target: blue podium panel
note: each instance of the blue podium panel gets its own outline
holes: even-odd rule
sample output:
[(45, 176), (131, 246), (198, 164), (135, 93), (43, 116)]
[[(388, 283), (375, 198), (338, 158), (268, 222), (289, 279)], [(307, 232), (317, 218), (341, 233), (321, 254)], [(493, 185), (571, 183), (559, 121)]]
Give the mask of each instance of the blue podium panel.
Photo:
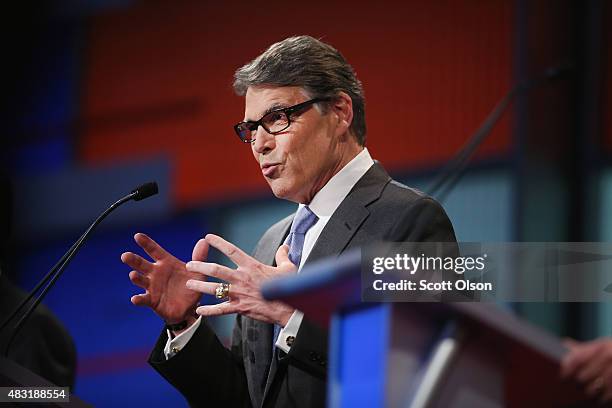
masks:
[(385, 390), (390, 324), (390, 306), (386, 304), (360, 308), (336, 315), (332, 319), (330, 334), (330, 376), (328, 380), (328, 406), (333, 408), (346, 407), (383, 407), (385, 400)]

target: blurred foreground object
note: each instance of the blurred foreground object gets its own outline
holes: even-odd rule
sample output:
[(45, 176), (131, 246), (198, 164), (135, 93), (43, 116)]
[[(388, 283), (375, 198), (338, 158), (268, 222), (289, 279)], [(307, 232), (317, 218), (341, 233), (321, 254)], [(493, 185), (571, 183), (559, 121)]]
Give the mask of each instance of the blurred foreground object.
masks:
[[(39, 305), (23, 328), (17, 336), (8, 357), (12, 360), (36, 373), (57, 385), (73, 387), (76, 373), (76, 350), (72, 338), (63, 325), (45, 305)], [(12, 284), (3, 273), (0, 277), (0, 320), (6, 319), (11, 311), (26, 298), (26, 293)], [(0, 346), (4, 349), (11, 330), (5, 330), (0, 336)]]

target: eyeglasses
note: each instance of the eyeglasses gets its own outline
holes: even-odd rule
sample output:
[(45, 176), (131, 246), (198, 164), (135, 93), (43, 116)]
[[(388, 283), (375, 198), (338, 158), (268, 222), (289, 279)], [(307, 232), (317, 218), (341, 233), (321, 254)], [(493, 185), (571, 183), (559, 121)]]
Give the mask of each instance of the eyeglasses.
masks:
[(291, 124), (291, 116), (303, 111), (310, 106), (319, 102), (327, 101), (331, 98), (315, 98), (290, 107), (278, 109), (267, 113), (257, 121), (246, 121), (235, 124), (234, 129), (239, 138), (245, 143), (250, 143), (256, 140), (253, 135), (260, 125), (267, 133), (274, 135), (286, 130)]

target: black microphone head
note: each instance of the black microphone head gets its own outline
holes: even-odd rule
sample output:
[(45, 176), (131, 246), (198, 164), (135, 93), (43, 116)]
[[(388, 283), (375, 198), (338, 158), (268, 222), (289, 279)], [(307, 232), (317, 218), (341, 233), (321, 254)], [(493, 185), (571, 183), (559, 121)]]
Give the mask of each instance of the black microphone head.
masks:
[(138, 187), (131, 192), (131, 194), (134, 194), (133, 198), (135, 201), (139, 201), (145, 199), (158, 193), (158, 186), (156, 182), (148, 182)]

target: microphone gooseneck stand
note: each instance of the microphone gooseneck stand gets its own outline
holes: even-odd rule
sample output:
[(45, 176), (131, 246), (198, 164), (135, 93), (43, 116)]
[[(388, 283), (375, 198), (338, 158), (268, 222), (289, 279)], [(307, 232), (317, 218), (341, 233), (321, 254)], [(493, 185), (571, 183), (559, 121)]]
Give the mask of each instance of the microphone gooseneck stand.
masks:
[(14, 327), (3, 353), (7, 358), (11, 346), (16, 336), (33, 312), (56, 282), (63, 273), (65, 269), (96, 227), (103, 220), (113, 211), (123, 204), (131, 200), (138, 201), (142, 200), (158, 193), (158, 185), (154, 182), (150, 182), (142, 185), (135, 189), (129, 194), (123, 197), (114, 203), (99, 216), (41, 280), (30, 292), (26, 298), (3, 323), (0, 327), (0, 331), (4, 330), (8, 325), (31, 300), (38, 291), (45, 285), (46, 285), (40, 294), (35, 298), (33, 302)]

